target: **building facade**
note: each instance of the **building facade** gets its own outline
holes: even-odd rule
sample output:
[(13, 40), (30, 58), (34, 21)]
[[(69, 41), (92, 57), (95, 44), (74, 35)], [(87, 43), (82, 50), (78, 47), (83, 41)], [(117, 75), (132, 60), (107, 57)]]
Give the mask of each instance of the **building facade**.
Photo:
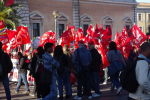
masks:
[(137, 12), (137, 24), (141, 29), (144, 33), (149, 34), (150, 34), (150, 3), (139, 3), (136, 10)]
[[(24, 10), (23, 8), (21, 12), (28, 13), (28, 14), (21, 15), (30, 20), (25, 23), (25, 24), (30, 27), (31, 37), (36, 37), (42, 35), (42, 33), (46, 32), (50, 30), (54, 31), (56, 27), (57, 34), (58, 32), (60, 36), (61, 34), (65, 29), (67, 25), (75, 25), (77, 28), (82, 26), (86, 34), (86, 30), (90, 24), (94, 24), (93, 25), (97, 24), (102, 25), (105, 27), (111, 27), (113, 36), (117, 32), (121, 32), (124, 27), (130, 28), (135, 21), (136, 15), (135, 10), (136, 4), (137, 4), (135, 0), (16, 0), (16, 2), (20, 1), (24, 1), (23, 5), (26, 5)], [(53, 11), (57, 12), (57, 17), (54, 17)]]

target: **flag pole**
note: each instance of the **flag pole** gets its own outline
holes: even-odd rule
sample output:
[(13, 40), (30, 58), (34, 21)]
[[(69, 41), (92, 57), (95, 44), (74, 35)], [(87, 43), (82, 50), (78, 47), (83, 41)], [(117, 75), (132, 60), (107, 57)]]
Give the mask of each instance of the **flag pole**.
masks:
[[(56, 42), (59, 38), (59, 34), (57, 32), (57, 19), (59, 16), (59, 11), (53, 11), (52, 16), (53, 14), (54, 20), (55, 24), (54, 22), (55, 26), (55, 33), (56, 35), (55, 40)], [(56, 43), (57, 45), (57, 42)]]

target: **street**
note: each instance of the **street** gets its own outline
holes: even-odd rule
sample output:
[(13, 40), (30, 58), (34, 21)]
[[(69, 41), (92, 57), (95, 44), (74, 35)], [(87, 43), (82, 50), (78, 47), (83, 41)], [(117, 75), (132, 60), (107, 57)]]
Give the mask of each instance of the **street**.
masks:
[[(114, 93), (116, 92), (111, 92), (110, 89), (110, 85), (101, 85), (102, 96), (101, 97), (92, 99), (93, 100), (127, 100), (127, 93), (124, 91), (122, 91), (122, 92), (119, 96)], [(15, 94), (14, 89), (15, 91), (16, 84), (14, 83), (10, 83), (11, 92), (12, 96), (12, 100), (36, 100), (34, 97), (27, 95), (23, 93), (24, 91), (24, 86), (22, 86), (18, 94)], [(0, 88), (0, 100), (6, 100), (5, 96), (5, 92), (3, 88), (3, 86), (1, 83)], [(73, 89), (73, 95), (76, 95), (75, 90), (76, 92), (75, 86)], [(30, 86), (30, 89), (32, 93), (33, 87), (34, 86)], [(87, 100), (85, 97), (83, 100)]]

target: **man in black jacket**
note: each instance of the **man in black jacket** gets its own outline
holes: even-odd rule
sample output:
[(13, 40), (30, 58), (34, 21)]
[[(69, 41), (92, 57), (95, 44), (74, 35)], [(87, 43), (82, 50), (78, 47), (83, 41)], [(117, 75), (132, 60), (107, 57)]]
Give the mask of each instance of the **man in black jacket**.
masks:
[(90, 52), (92, 57), (92, 61), (90, 69), (91, 73), (90, 77), (91, 75), (91, 88), (96, 92), (92, 94), (92, 97), (96, 97), (101, 96), (100, 88), (99, 83), (100, 85), (100, 79), (99, 75), (100, 69), (102, 65), (102, 60), (101, 56), (97, 50), (94, 45), (94, 44), (93, 40), (92, 42), (88, 42), (90, 43), (88, 44)]
[(2, 42), (0, 42), (0, 68), (1, 66), (0, 70), (1, 68), (0, 75), (0, 81), (2, 81), (6, 94), (6, 96), (7, 100), (11, 100), (11, 95), (9, 85), (8, 73), (12, 70), (13, 66), (10, 58), (8, 54), (4, 53), (2, 49)]

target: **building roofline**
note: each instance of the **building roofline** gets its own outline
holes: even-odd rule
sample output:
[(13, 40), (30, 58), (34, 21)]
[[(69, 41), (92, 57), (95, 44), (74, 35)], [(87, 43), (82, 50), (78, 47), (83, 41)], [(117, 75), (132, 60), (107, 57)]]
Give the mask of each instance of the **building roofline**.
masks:
[(98, 3), (96, 4), (101, 3), (108, 3), (106, 4), (110, 3), (108, 4), (114, 4), (114, 5), (118, 4), (129, 5), (137, 5), (139, 3), (135, 2), (131, 3), (125, 2), (118, 2), (108, 1), (104, 1), (92, 0), (81, 1), (83, 0), (79, 1), (82, 3)]

